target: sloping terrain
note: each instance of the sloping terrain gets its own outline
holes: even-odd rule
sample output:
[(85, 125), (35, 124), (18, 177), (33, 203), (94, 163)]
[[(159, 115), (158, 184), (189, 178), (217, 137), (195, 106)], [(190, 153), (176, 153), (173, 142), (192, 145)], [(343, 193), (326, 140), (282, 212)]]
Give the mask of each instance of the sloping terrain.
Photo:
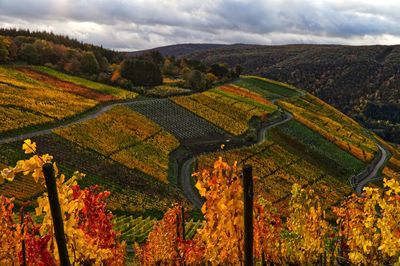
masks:
[(81, 115), (99, 105), (108, 102), (135, 98), (138, 94), (113, 87), (104, 85), (94, 82), (79, 82), (75, 83), (75, 79), (71, 76), (44, 68), (34, 68), (48, 71), (59, 76), (54, 77), (42, 72), (26, 67), (9, 67), (1, 66), (0, 71), (0, 135), (11, 133), (22, 129), (27, 130), (33, 127), (52, 124)]
[(368, 127), (374, 130), (387, 140), (400, 143), (400, 119), (398, 115), (400, 108), (399, 72), (400, 46), (353, 46), (331, 45), (293, 45), (273, 46), (251, 45), (232, 45), (203, 51), (198, 51), (186, 56), (191, 59), (201, 60), (209, 65), (224, 62), (231, 66), (238, 64), (242, 65), (245, 73), (259, 75), (291, 84), (299, 88), (304, 89), (332, 105)]
[[(40, 153), (47, 153), (52, 154), (61, 172), (66, 174), (67, 177), (72, 175), (77, 170), (87, 175), (78, 183), (84, 187), (98, 185), (101, 191), (106, 190), (111, 192), (109, 204), (109, 208), (116, 213), (136, 213), (160, 217), (164, 211), (168, 209), (173, 202), (182, 202), (186, 204), (184, 197), (180, 191), (176, 188), (169, 186), (153, 177), (135, 169), (131, 169), (118, 162), (111, 159), (93, 150), (75, 144), (55, 134), (45, 134), (31, 139), (38, 144)], [(32, 200), (44, 191), (46, 187), (40, 182), (36, 184), (31, 176), (17, 176), (13, 182), (8, 182), (0, 185), (0, 194), (16, 198), (16, 204), (29, 200)], [(2, 166), (15, 164), (17, 160), (28, 157), (21, 150), (21, 141), (9, 143), (0, 145), (0, 160)]]
[(85, 148), (93, 150), (126, 166), (132, 169), (137, 169), (167, 183), (167, 178), (169, 157), (169, 153), (179, 146), (178, 140), (169, 133), (142, 115), (135, 112), (129, 108), (124, 106), (115, 107), (95, 118), (81, 123), (74, 124), (68, 127), (54, 130), (56, 134)]
[(225, 134), (222, 130), (195, 115), (183, 108), (175, 104), (168, 99), (155, 99), (157, 100), (146, 101), (142, 101), (130, 104), (129, 107), (151, 119), (173, 134), (181, 140), (193, 139), (222, 138)]
[[(237, 160), (240, 164), (252, 164), (258, 178), (256, 191), (285, 210), (292, 183), (299, 183), (304, 187), (313, 188), (322, 199), (326, 208), (336, 204), (344, 196), (350, 194), (359, 182), (370, 182), (375, 180), (363, 180), (370, 173), (383, 170), (375, 162), (383, 157), (379, 152), (380, 142), (392, 155), (385, 164), (383, 176), (396, 176), (399, 172), (400, 153), (396, 149), (369, 133), (353, 120), (317, 98), (286, 84), (254, 76), (246, 76), (231, 83), (200, 93), (163, 99), (149, 99), (131, 100), (101, 109), (92, 114), (83, 114), (81, 120), (71, 123), (67, 121), (49, 130), (34, 129), (31, 137), (40, 146), (40, 153), (49, 153), (55, 156), (61, 170), (69, 175), (76, 169), (88, 174), (80, 183), (84, 186), (99, 185), (101, 190), (111, 190), (110, 209), (119, 213), (158, 217), (174, 202), (182, 202), (187, 206), (201, 207), (201, 200), (194, 194), (186, 199), (189, 190), (194, 192), (191, 176), (193, 157), (202, 154), (197, 160), (197, 167), (207, 167), (221, 155), (230, 162)], [(44, 190), (43, 185), (34, 183), (19, 175), (14, 182), (0, 185), (0, 193), (9, 196), (15, 196), (18, 202), (33, 199)], [(0, 138), (0, 161), (3, 166), (11, 165), (24, 156), (20, 151), (21, 139), (24, 135), (17, 134), (12, 138)], [(21, 69), (16, 71), (25, 78), (45, 85), (57, 82), (52, 89), (84, 97), (75, 93), (77, 84), (68, 87), (59, 81), (59, 77), (49, 74), (40, 74), (37, 70)], [(182, 147), (186, 148), (184, 157), (173, 161), (179, 165), (171, 166), (171, 154)], [(247, 141), (241, 134), (246, 131), (256, 131), (257, 137)], [(184, 146), (185, 142), (198, 139), (190, 146)], [(92, 89), (97, 93), (106, 93), (100, 89)], [(126, 231), (130, 239), (137, 237)], [(76, 78), (71, 76), (68, 85)], [(190, 106), (181, 102), (191, 102)], [(237, 141), (233, 146), (233, 138)], [(353, 178), (359, 176), (360, 180)], [(140, 239), (144, 236), (141, 232)]]
[(173, 97), (172, 100), (177, 104), (187, 109), (197, 115), (209, 121), (224, 130), (236, 136), (244, 134), (249, 128), (249, 124), (252, 119), (257, 118), (264, 121), (277, 110), (277, 107), (260, 95), (249, 90), (232, 84), (228, 84), (205, 92), (185, 96)]

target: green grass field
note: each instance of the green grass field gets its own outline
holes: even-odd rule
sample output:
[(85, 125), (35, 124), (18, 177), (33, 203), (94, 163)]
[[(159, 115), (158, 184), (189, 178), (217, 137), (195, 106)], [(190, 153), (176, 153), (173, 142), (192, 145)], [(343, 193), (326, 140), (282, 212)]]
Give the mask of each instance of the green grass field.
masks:
[(285, 86), (278, 83), (268, 82), (268, 80), (250, 76), (244, 76), (235, 82), (236, 85), (243, 87), (260, 94), (267, 98), (271, 100), (280, 98), (285, 97), (289, 97), (298, 96), (300, 93), (289, 86)]
[(272, 129), (270, 135), (275, 141), (284, 142), (297, 148), (297, 152), (302, 153), (308, 153), (323, 166), (331, 171), (336, 176), (346, 181), (350, 175), (360, 172), (366, 165), (366, 164), (327, 140), (317, 133), (313, 131), (296, 121), (293, 120)]

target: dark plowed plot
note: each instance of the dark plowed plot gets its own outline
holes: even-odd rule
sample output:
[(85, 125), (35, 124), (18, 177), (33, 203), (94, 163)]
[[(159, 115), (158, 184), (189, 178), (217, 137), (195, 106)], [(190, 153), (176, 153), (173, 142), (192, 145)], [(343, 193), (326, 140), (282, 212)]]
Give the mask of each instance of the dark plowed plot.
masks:
[(131, 104), (130, 107), (134, 110), (144, 115), (158, 124), (181, 140), (196, 139), (208, 138), (213, 137), (218, 138), (222, 138), (225, 134), (222, 130), (216, 127), (205, 120), (202, 119), (190, 112), (167, 99), (157, 99), (153, 100), (143, 101)]

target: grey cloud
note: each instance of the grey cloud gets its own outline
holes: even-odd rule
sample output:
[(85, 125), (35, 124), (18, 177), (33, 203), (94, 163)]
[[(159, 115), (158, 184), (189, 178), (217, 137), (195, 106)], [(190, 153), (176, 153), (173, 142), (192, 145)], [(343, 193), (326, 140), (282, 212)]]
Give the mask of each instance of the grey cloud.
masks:
[(0, 0), (0, 26), (11, 26), (52, 31), (58, 33), (67, 34), (82, 40), (117, 49), (141, 49), (182, 42), (256, 43), (265, 44), (300, 43), (341, 43), (360, 44), (397, 42), (400, 38), (400, 15), (397, 11), (400, 6), (396, 1), (383, 0), (378, 2), (355, 0), (342, 1), (326, 0), (281, 0), (171, 0), (78, 0), (74, 1), (62, 0)]

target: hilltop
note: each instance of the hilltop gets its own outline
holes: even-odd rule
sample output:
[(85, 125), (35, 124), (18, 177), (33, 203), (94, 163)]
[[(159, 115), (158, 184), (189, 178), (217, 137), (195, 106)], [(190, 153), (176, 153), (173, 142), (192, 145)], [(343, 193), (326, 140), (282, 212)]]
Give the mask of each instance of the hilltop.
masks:
[[(183, 51), (185, 56), (190, 59), (200, 60), (208, 65), (224, 62), (231, 66), (239, 64), (243, 67), (244, 73), (259, 75), (285, 82), (306, 90), (336, 107), (389, 141), (400, 143), (400, 128), (399, 123), (400, 101), (398, 67), (400, 56), (400, 46), (385, 46), (381, 45), (369, 46), (321, 45), (281, 45), (273, 46), (240, 44), (220, 46), (206, 50), (204, 44), (192, 45), (173, 45), (166, 50), (159, 48), (164, 52), (173, 51), (177, 49)], [(190, 55), (186, 53), (188, 47), (193, 51)]]
[(161, 53), (162, 55), (166, 56), (183, 57), (191, 54), (198, 51), (202, 51), (219, 48), (228, 46), (229, 45), (221, 44), (193, 44), (190, 43), (186, 44), (182, 44), (170, 45), (159, 47), (154, 48), (152, 49), (142, 50), (131, 52), (126, 53), (131, 56), (141, 55), (141, 54), (153, 51), (157, 51)]

